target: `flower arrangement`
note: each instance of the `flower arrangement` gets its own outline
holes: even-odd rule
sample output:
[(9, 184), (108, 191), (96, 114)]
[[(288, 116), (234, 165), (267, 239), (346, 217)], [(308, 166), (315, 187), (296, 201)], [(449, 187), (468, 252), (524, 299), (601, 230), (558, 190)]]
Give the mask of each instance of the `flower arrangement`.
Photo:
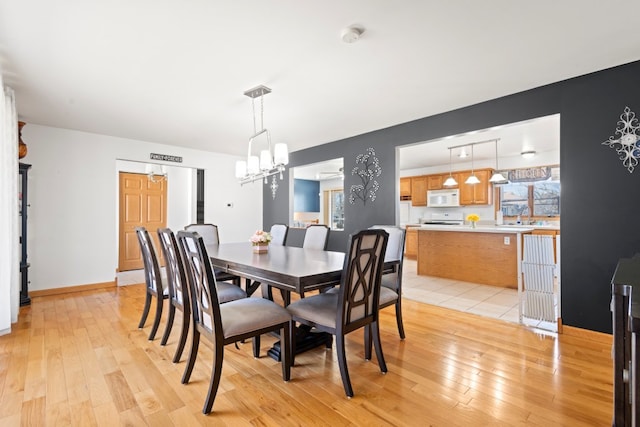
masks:
[(478, 222), (480, 218), (477, 214), (469, 214), (466, 218), (471, 224), (472, 228), (475, 228), (476, 224), (477, 220)]
[(270, 234), (270, 233), (261, 230), (257, 230), (254, 234), (255, 235), (251, 236), (250, 241), (251, 241), (253, 246), (262, 245), (266, 245), (270, 242), (272, 238)]

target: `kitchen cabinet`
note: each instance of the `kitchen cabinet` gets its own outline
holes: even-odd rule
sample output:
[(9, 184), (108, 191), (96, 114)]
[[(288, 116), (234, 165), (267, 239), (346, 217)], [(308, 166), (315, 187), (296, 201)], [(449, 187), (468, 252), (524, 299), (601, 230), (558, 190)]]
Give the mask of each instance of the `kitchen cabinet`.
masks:
[(411, 200), (411, 177), (406, 177), (404, 178), (400, 178), (400, 200)]
[(411, 200), (413, 206), (427, 206), (427, 175), (423, 176), (417, 176), (411, 178)]
[(427, 178), (427, 190), (438, 190), (443, 188), (443, 182), (444, 180), (443, 175), (428, 175)]
[(464, 206), (471, 205), (486, 205), (491, 204), (492, 197), (491, 184), (489, 181), (493, 171), (489, 169), (474, 170), (476, 176), (481, 182), (477, 184), (465, 184), (466, 179), (471, 175), (471, 171), (468, 171), (459, 173), (459, 180), (458, 180), (460, 191), (460, 204)]
[(406, 227), (405, 248), (405, 256), (409, 258), (415, 259), (417, 257), (418, 245), (418, 227)]

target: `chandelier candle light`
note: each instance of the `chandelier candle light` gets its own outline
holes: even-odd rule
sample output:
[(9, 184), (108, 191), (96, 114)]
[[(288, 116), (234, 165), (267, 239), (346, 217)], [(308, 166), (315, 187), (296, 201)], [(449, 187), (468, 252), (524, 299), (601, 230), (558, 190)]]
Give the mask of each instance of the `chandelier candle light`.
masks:
[[(283, 172), (288, 162), (288, 149), (286, 144), (282, 143), (277, 143), (272, 147), (270, 131), (264, 128), (264, 95), (271, 93), (271, 89), (262, 85), (244, 92), (244, 94), (252, 99), (252, 103), (254, 134), (249, 138), (247, 160), (237, 161), (235, 174), (241, 185), (259, 180), (263, 180), (266, 185), (268, 182), (267, 177), (272, 176), (271, 190), (274, 200), (278, 186), (275, 175), (279, 174), (280, 180), (283, 180)], [(257, 129), (256, 120), (255, 98), (260, 98), (260, 130)], [(260, 146), (259, 156), (252, 153), (254, 146)]]

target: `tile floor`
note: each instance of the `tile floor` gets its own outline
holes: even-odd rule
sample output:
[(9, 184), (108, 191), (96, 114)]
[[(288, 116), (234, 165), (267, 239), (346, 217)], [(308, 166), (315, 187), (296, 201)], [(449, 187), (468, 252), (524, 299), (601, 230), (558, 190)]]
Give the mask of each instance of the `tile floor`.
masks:
[(403, 266), (403, 296), (408, 299), (484, 316), (518, 323), (518, 295), (516, 289), (511, 289), (465, 282), (435, 277), (417, 276), (417, 261), (405, 258)]
[[(518, 319), (518, 299), (517, 290), (477, 284), (434, 277), (417, 276), (417, 261), (405, 258), (403, 273), (403, 294), (405, 298), (425, 303), (449, 308), (470, 313), (517, 323)], [(124, 286), (132, 284), (144, 283), (144, 270), (138, 270), (117, 273), (117, 286)]]

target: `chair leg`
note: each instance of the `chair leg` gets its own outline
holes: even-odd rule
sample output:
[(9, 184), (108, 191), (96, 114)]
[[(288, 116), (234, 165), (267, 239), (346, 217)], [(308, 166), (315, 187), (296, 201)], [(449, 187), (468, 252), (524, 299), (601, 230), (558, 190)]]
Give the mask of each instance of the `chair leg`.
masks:
[(401, 298), (399, 297), (396, 303), (395, 309), (396, 311), (396, 317), (399, 335), (401, 340), (405, 340), (405, 333), (403, 325), (402, 313)]
[(283, 380), (287, 383), (290, 379), (291, 357), (291, 340), (292, 336), (291, 331), (291, 322), (286, 322), (281, 330), (280, 351), (282, 367)]
[(364, 327), (364, 336), (365, 356), (365, 360), (370, 361), (371, 359), (372, 345), (371, 330), (371, 326), (370, 324)]
[(163, 308), (163, 304), (164, 300), (162, 294), (155, 295), (157, 301), (156, 308), (156, 312), (153, 325), (148, 339), (151, 341), (154, 340), (157, 331), (160, 323)]
[(203, 414), (207, 414), (210, 413), (215, 399), (220, 381), (222, 368), (222, 364), (224, 356), (224, 345), (220, 343), (215, 345), (214, 352), (214, 362), (212, 368), (210, 383), (207, 395), (203, 409)]
[(290, 358), (290, 366), (294, 366), (295, 360), (295, 351), (296, 343), (297, 329), (295, 321), (292, 320), (290, 323), (289, 330), (290, 336), (289, 340)]
[(373, 340), (375, 348), (376, 354), (381, 372), (385, 373), (387, 372), (387, 368), (382, 349), (381, 344), (378, 320), (369, 324), (372, 330)]
[(177, 363), (179, 362), (185, 346), (189, 328), (191, 316), (187, 309), (183, 309), (183, 321), (182, 328), (179, 340), (173, 360), (173, 363)]
[(181, 382), (183, 385), (188, 383), (194, 366), (198, 351), (200, 338), (200, 334), (198, 330), (194, 326), (192, 336), (192, 342), (188, 360), (187, 361)]
[(347, 364), (345, 350), (345, 340), (344, 335), (336, 336), (336, 347), (338, 358), (339, 366), (343, 384), (347, 397), (353, 397), (354, 393), (351, 384)]
[(259, 358), (260, 344), (260, 335), (257, 335), (253, 337), (252, 341), (253, 349), (253, 353), (255, 359)]
[(175, 307), (171, 301), (169, 303), (169, 312), (165, 329), (163, 336), (160, 343), (163, 347), (167, 342), (172, 329), (173, 324), (175, 315)]
[(152, 296), (147, 290), (146, 296), (145, 303), (141, 319), (139, 323), (138, 328), (141, 329), (143, 328), (147, 318), (150, 308)]

